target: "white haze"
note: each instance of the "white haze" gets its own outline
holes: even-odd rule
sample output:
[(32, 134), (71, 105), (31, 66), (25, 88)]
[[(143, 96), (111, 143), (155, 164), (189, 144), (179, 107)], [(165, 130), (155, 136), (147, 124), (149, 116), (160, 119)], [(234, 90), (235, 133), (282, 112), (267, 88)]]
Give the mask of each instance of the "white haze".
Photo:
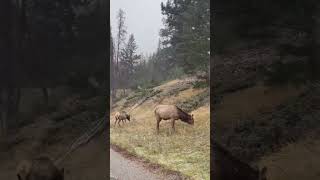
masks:
[(125, 24), (127, 28), (127, 37), (126, 41), (127, 41), (129, 34), (133, 33), (135, 37), (138, 48), (138, 53), (149, 54), (155, 51), (158, 45), (159, 35), (159, 30), (163, 27), (161, 10), (160, 3), (162, 2), (166, 2), (166, 0), (110, 0), (110, 18), (113, 38), (116, 36), (116, 31), (117, 21), (116, 19), (117, 13), (120, 8), (124, 10), (126, 14), (125, 15)]

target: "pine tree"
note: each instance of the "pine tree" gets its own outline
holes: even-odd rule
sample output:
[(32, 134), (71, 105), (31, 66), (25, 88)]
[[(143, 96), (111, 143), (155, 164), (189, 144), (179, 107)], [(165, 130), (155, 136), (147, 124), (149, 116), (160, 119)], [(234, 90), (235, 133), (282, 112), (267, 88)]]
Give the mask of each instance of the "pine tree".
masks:
[(123, 77), (122, 80), (122, 84), (127, 84), (127, 86), (130, 86), (128, 80), (134, 75), (135, 71), (135, 66), (137, 65), (138, 61), (141, 57), (140, 55), (137, 55), (137, 51), (136, 53), (138, 47), (135, 41), (134, 35), (132, 33), (129, 37), (128, 41), (124, 48), (121, 50), (120, 54), (121, 66), (122, 68), (121, 73)]
[(170, 54), (173, 58), (172, 59), (174, 64), (178, 66), (183, 67), (186, 73), (192, 73), (196, 72), (200, 70), (204, 71), (208, 73), (209, 58), (210, 42), (210, 11), (209, 0), (170, 0), (165, 4), (163, 3), (161, 4), (162, 14), (165, 15), (165, 28), (161, 30), (160, 34), (163, 39), (163, 43), (164, 47), (172, 49), (172, 53)]
[(138, 47), (135, 41), (134, 35), (132, 33), (129, 37), (129, 39), (125, 47), (121, 50), (121, 54), (120, 56), (122, 64), (124, 65), (130, 76), (131, 75), (134, 73), (134, 67), (141, 56), (136, 54), (137, 49)]

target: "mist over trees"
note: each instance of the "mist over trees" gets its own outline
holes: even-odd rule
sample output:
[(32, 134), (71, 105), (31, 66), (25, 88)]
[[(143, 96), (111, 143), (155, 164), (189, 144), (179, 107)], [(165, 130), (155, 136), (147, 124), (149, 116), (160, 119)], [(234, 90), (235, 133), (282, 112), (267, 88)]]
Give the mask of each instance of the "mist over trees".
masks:
[(199, 72), (204, 72), (208, 78), (209, 74), (210, 42), (210, 0), (169, 0), (165, 3), (159, 4), (164, 20), (164, 28), (160, 30), (159, 35), (158, 47), (155, 52), (148, 55), (137, 54), (136, 51), (140, 45), (135, 43), (134, 35), (130, 34), (128, 42), (125, 43), (126, 36), (125, 19), (125, 14), (123, 10), (118, 10), (117, 21), (118, 23), (116, 29), (117, 34), (112, 39), (114, 43), (112, 51), (116, 53), (111, 58), (111, 63), (114, 67), (113, 72), (114, 79), (110, 80), (113, 82), (113, 97), (116, 89), (137, 88), (144, 88), (155, 85), (165, 80), (176, 78), (186, 75), (194, 75)]

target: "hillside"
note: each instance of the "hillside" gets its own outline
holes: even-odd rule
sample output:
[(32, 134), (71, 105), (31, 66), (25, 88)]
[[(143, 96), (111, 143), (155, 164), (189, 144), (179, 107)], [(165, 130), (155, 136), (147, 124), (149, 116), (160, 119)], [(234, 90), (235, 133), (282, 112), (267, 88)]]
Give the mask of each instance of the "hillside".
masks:
[[(166, 169), (179, 172), (192, 179), (209, 179), (210, 171), (210, 115), (209, 92), (209, 88), (195, 88), (199, 80), (192, 78), (186, 78), (169, 81), (153, 88), (131, 92), (114, 104), (111, 112), (110, 123), (110, 130), (111, 144), (121, 148), (134, 155), (142, 158), (152, 163), (158, 164)], [(175, 104), (182, 109), (194, 115), (195, 122), (193, 127), (180, 121), (176, 121), (176, 133), (171, 133), (171, 122), (162, 121), (160, 124), (160, 134), (156, 135), (156, 122), (153, 111), (156, 104)], [(120, 126), (114, 124), (114, 113), (119, 110), (124, 110), (130, 113), (132, 120)]]
[[(319, 86), (313, 86), (307, 81), (295, 84), (290, 82), (270, 83), (266, 81), (267, 76), (263, 70), (268, 69), (275, 70), (273, 64), (286, 61), (291, 61), (301, 58), (293, 54), (280, 58), (278, 44), (274, 42), (268, 43), (262, 40), (256, 40), (261, 44), (254, 42), (247, 42), (237, 47), (230, 48), (230, 52), (216, 55), (215, 64), (215, 69), (212, 75), (213, 80), (215, 113), (213, 114), (214, 124), (214, 139), (225, 146), (238, 158), (253, 165), (267, 166), (268, 170), (267, 177), (272, 180), (301, 179), (319, 179), (318, 163), (319, 159), (317, 155), (319, 152), (319, 130), (320, 124), (318, 120), (319, 108)], [(276, 77), (293, 77), (289, 70), (290, 67), (283, 66), (286, 72)], [(300, 73), (293, 71), (294, 76)], [(292, 34), (286, 35), (293, 38)]]

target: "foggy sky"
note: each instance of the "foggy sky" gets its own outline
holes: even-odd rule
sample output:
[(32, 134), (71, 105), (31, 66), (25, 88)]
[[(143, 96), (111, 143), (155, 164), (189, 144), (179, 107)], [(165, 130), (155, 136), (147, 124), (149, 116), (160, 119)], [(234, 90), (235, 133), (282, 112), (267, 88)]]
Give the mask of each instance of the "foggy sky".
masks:
[(117, 13), (120, 8), (125, 11), (125, 24), (127, 28), (127, 37), (126, 41), (127, 41), (129, 34), (133, 33), (135, 37), (136, 42), (138, 46), (138, 53), (150, 53), (155, 51), (158, 45), (159, 33), (160, 28), (163, 27), (162, 22), (162, 17), (160, 3), (162, 2), (166, 2), (166, 0), (110, 0), (110, 13), (112, 32), (113, 37), (117, 36), (116, 35), (116, 30), (117, 22), (116, 17)]

